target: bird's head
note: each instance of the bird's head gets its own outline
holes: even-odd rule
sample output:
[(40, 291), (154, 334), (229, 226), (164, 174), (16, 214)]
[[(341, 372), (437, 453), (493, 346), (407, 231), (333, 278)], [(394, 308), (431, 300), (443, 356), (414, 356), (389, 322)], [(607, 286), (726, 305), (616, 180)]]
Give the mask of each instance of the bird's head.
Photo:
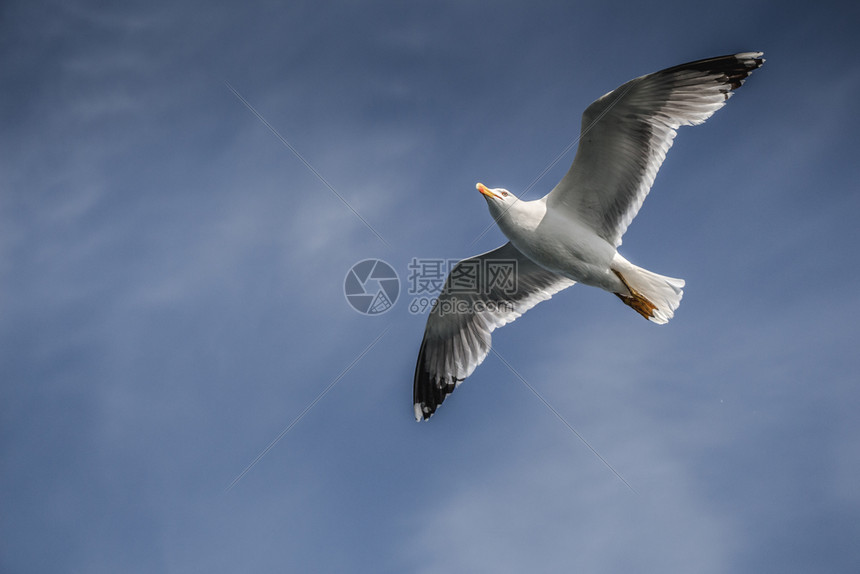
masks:
[(517, 197), (512, 193), (507, 190), (500, 188), (490, 189), (481, 183), (477, 183), (476, 188), (485, 198), (492, 214), (496, 216), (501, 213), (508, 211), (517, 201)]

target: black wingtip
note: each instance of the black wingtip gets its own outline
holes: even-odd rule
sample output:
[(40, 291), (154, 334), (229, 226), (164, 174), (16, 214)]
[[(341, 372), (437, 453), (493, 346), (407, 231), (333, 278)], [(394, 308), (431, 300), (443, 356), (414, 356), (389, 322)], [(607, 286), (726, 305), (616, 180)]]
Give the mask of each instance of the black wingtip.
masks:
[(730, 97), (732, 92), (741, 86), (750, 75), (764, 64), (763, 52), (744, 52), (740, 53), (698, 60), (675, 66), (666, 69), (661, 72), (671, 74), (686, 71), (695, 71), (711, 75), (718, 75), (716, 79), (723, 87), (722, 91), (726, 100)]
[(456, 386), (457, 379), (437, 380), (432, 379), (425, 363), (425, 356), (426, 340), (421, 344), (416, 365), (413, 387), (413, 404), (416, 421), (428, 420), (432, 416), (448, 395), (452, 393)]
[(720, 74), (719, 82), (726, 86), (724, 93), (727, 99), (732, 91), (740, 87), (751, 73), (762, 66), (765, 61), (763, 57), (763, 52), (745, 52), (694, 61), (667, 69), (666, 72), (676, 72), (686, 70), (693, 70), (710, 74)]
[(724, 71), (727, 77), (727, 81), (733, 90), (740, 87), (753, 71), (761, 67), (766, 60), (762, 57), (764, 52), (747, 52), (736, 54), (733, 56), (737, 64)]

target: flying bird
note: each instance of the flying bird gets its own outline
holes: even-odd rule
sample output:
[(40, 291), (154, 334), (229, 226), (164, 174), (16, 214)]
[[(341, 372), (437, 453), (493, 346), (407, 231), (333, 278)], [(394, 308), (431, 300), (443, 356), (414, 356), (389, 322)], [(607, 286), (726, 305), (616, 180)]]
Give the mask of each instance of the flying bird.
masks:
[(662, 325), (672, 318), (683, 296), (684, 280), (657, 274), (632, 264), (617, 252), (625, 231), (638, 212), (681, 125), (700, 125), (721, 107), (750, 74), (764, 63), (761, 52), (747, 52), (690, 62), (633, 79), (591, 103), (583, 114), (578, 149), (569, 171), (547, 195), (534, 201), (522, 200), (506, 189), (475, 186), (486, 199), (491, 215), (509, 241), (496, 249), (459, 262), (451, 271), (429, 315), (418, 356), (414, 379), (413, 396), (415, 420), (428, 420), (447, 396), (482, 363), (490, 351), (492, 331), (518, 318), (530, 308), (578, 282), (608, 291), (649, 321)]

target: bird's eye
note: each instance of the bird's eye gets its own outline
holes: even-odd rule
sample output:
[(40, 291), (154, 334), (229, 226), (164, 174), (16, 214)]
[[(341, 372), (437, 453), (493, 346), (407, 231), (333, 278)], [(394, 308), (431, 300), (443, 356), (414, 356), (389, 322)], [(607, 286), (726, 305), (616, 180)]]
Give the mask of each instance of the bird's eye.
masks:
[(510, 194), (506, 191), (502, 191), (501, 194), (506, 197)]

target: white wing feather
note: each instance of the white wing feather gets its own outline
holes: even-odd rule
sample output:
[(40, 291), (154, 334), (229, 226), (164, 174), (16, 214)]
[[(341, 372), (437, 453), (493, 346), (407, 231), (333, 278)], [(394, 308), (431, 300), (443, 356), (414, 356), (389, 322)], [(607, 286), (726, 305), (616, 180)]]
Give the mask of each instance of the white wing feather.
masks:
[(672, 143), (679, 126), (700, 124), (720, 108), (749, 75), (764, 62), (761, 52), (750, 52), (696, 61), (667, 69), (631, 80), (592, 103), (583, 113), (580, 141), (572, 166), (557, 186), (546, 196), (550, 209), (564, 209), (592, 227), (598, 234), (617, 247), (628, 226), (638, 212)]
[[(508, 243), (492, 251), (459, 262), (449, 275), (444, 288), (429, 315), (416, 366), (413, 392), (416, 420), (429, 418), (446, 397), (485, 359), (490, 350), (492, 330), (515, 320), (535, 305), (576, 282), (538, 266), (509, 243)], [(513, 262), (515, 266), (515, 281), (512, 289), (486, 284), (487, 279), (482, 272), (478, 274), (479, 283), (471, 290), (457, 289), (453, 278), (470, 265), (485, 269), (486, 262)]]

